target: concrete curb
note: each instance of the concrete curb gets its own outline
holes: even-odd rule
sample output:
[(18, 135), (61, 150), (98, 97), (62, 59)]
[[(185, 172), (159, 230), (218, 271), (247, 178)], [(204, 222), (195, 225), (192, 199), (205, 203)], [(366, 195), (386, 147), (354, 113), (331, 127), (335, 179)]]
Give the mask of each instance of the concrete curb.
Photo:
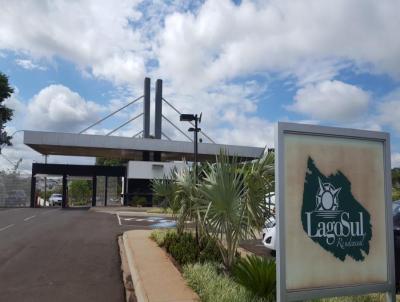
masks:
[(139, 275), (137, 266), (136, 265), (134, 260), (133, 253), (129, 245), (128, 239), (126, 233), (124, 233), (122, 237), (124, 249), (125, 249), (125, 253), (129, 268), (133, 285), (134, 287), (136, 298), (138, 302), (149, 302), (149, 300), (146, 294), (144, 289), (142, 280)]
[(121, 260), (121, 267), (123, 280), (125, 291), (126, 302), (136, 302), (137, 300), (135, 294), (134, 287), (130, 270), (127, 258), (122, 236), (118, 236), (118, 242)]

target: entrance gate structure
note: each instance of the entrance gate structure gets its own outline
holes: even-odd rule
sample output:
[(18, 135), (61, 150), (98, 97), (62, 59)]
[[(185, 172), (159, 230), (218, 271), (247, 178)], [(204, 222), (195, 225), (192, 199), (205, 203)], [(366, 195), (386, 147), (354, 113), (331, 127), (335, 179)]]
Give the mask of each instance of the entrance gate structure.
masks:
[[(35, 200), (36, 194), (36, 177), (42, 175), (62, 175), (62, 207), (64, 208), (68, 205), (67, 192), (67, 184), (68, 176), (92, 177), (92, 206), (96, 206), (97, 176), (105, 176), (105, 190), (104, 205), (107, 206), (107, 189), (108, 177), (122, 177), (126, 179), (126, 166), (111, 166), (89, 165), (76, 165), (54, 164), (49, 164), (33, 163), (32, 168), (31, 191), (31, 195), (30, 206), (35, 208), (36, 204)], [(126, 196), (126, 185), (123, 187), (124, 191), (124, 196)], [(126, 205), (126, 198), (124, 198), (124, 205)]]
[[(32, 189), (36, 180), (34, 175), (43, 174), (63, 175), (63, 194), (65, 200), (66, 194), (66, 182), (67, 176), (121, 176), (125, 178), (124, 185), (124, 203), (131, 202), (135, 197), (146, 198), (146, 206), (152, 206), (152, 199), (151, 180), (165, 177), (173, 170), (187, 167), (186, 162), (194, 162), (194, 140), (174, 122), (178, 122), (183, 127), (194, 127), (193, 122), (185, 121), (183, 125), (180, 120), (181, 112), (162, 96), (162, 80), (156, 80), (154, 110), (154, 134), (150, 134), (150, 112), (151, 108), (150, 97), (150, 79), (146, 78), (144, 82), (144, 94), (77, 133), (69, 133), (34, 131), (24, 131), (24, 144), (41, 154), (45, 156), (60, 155), (67, 156), (98, 157), (118, 159), (126, 163), (124, 167), (34, 164), (32, 168)], [(215, 143), (204, 131), (200, 129), (197, 153), (197, 161), (215, 161), (216, 156), (222, 151), (242, 161), (252, 160), (261, 157), (265, 148), (222, 144)], [(105, 135), (86, 134), (88, 130), (135, 103), (143, 100), (143, 112), (126, 121)], [(139, 118), (143, 119), (143, 130), (130, 137), (115, 135), (118, 130)], [(163, 121), (173, 131), (185, 137), (185, 141), (172, 140), (163, 130)], [(34, 203), (35, 192), (33, 188), (31, 195), (31, 207)], [(163, 113), (163, 104), (167, 105), (169, 110)], [(93, 197), (93, 205), (95, 205), (95, 197)]]

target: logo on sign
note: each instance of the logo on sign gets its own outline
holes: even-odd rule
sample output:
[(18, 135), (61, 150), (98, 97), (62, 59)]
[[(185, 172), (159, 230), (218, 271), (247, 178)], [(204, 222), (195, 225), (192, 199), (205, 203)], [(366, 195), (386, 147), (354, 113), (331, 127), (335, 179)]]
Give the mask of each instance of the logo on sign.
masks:
[(316, 166), (312, 158), (309, 157), (304, 185), (303, 202), (301, 216), (303, 228), (309, 238), (326, 250), (342, 261), (344, 261), (347, 255), (358, 261), (363, 261), (369, 253), (369, 242), (372, 237), (372, 227), (370, 221), (370, 215), (367, 211), (354, 197), (351, 192), (351, 183), (341, 171), (327, 177), (322, 174)]

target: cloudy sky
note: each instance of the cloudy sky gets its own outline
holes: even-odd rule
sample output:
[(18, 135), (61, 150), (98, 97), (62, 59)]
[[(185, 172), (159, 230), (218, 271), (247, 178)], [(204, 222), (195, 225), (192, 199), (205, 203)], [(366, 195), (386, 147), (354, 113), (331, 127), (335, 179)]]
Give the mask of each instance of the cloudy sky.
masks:
[[(158, 77), (164, 80), (164, 97), (183, 112), (203, 112), (202, 129), (217, 142), (244, 145), (273, 147), (273, 127), (278, 120), (388, 131), (392, 138), (392, 166), (400, 166), (400, 17), (400, 0), (350, 0), (322, 1), (318, 0), (240, 1), (219, 0), (201, 1), (184, 1), (95, 0), (17, 1), (0, 0), (0, 71), (7, 74), (16, 92), (6, 103), (15, 110), (15, 119), (7, 125), (9, 133), (23, 129), (76, 132), (138, 96), (143, 95), (143, 80), (145, 76), (152, 77), (152, 86)], [(16, 133), (13, 146), (2, 151), (13, 162), (23, 157), (22, 169), (30, 170), (31, 161), (42, 161), (42, 157), (23, 145), (21, 133)], [(90, 133), (106, 133), (142, 110), (139, 104), (93, 129)], [(140, 130), (142, 122), (138, 120), (114, 134), (131, 136)], [(175, 139), (186, 140), (180, 133), (164, 122), (164, 132)], [(179, 125), (179, 118), (173, 111), (165, 108), (165, 115)], [(67, 159), (60, 157), (50, 157), (49, 162), (62, 162)], [(0, 158), (0, 168), (11, 166), (4, 158)], [(87, 159), (76, 159), (75, 162), (91, 162)]]

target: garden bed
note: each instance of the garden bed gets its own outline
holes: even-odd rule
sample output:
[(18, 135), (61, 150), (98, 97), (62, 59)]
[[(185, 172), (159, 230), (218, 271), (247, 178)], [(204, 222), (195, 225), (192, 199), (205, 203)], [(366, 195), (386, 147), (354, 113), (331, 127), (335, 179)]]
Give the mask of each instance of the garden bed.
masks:
[[(203, 254), (200, 259), (199, 252), (196, 253), (193, 248), (194, 242), (193, 234), (184, 233), (186, 238), (182, 240), (182, 244), (170, 242), (177, 239), (177, 234), (175, 230), (154, 230), (149, 237), (165, 250), (171, 261), (182, 274), (187, 283), (199, 296), (202, 302), (217, 302), (224, 301), (251, 302), (274, 301), (274, 298), (265, 298), (258, 296), (253, 292), (241, 284), (235, 281), (234, 277), (226, 272), (214, 251), (209, 254)], [(384, 294), (373, 294), (369, 295), (345, 297), (340, 297), (312, 300), (314, 302), (384, 302), (386, 299)], [(255, 281), (250, 281), (254, 286)], [(247, 278), (251, 279), (253, 277), (249, 276)], [(399, 296), (396, 301), (400, 301)], [(256, 272), (247, 272), (253, 274)], [(171, 250), (171, 246), (175, 245)]]
[(250, 291), (243, 286), (232, 279), (223, 268), (218, 249), (210, 238), (208, 243), (203, 241), (201, 249), (196, 251), (196, 242), (193, 234), (189, 233), (184, 233), (178, 236), (175, 230), (154, 230), (151, 235), (150, 238), (166, 251), (173, 263), (182, 274), (188, 284), (199, 296), (203, 302), (235, 301), (242, 302), (250, 301), (254, 302), (269, 301), (256, 296)]

